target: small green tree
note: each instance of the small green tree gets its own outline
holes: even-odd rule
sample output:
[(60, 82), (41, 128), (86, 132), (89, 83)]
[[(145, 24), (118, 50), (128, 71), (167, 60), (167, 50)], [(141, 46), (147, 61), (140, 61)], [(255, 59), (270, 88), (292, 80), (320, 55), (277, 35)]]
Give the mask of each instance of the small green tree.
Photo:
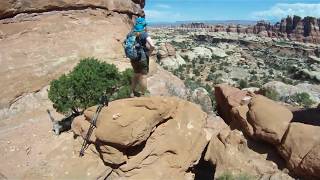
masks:
[(119, 88), (111, 97), (110, 99), (113, 100), (126, 98), (130, 97), (131, 89), (131, 84), (132, 78), (134, 73), (132, 69), (127, 69), (121, 73), (120, 87)]
[(197, 76), (200, 76), (200, 71), (197, 69), (193, 69), (193, 74)]
[(269, 97), (267, 98), (271, 99), (275, 101), (279, 101), (280, 100), (280, 96), (278, 92), (276, 90), (270, 89), (265, 89), (264, 92), (266, 93), (264, 93), (266, 97)]
[(290, 97), (294, 102), (296, 102), (301, 105), (305, 107), (310, 107), (314, 104), (316, 103), (311, 99), (309, 94), (304, 92), (300, 93), (298, 93)]
[(217, 180), (251, 180), (255, 179), (255, 178), (246, 174), (233, 175), (232, 173), (228, 172), (224, 172), (222, 175), (217, 178)]
[(210, 72), (206, 79), (206, 81), (210, 81), (214, 80), (214, 74)]
[[(94, 58), (86, 58), (81, 60), (79, 64), (67, 75), (63, 75), (59, 78), (55, 80), (51, 81), (49, 90), (48, 95), (49, 99), (53, 102), (53, 106), (57, 111), (65, 114), (70, 112), (77, 113), (81, 113), (85, 109), (98, 103), (101, 96), (105, 93), (113, 99), (117, 99), (118, 97), (122, 97), (129, 96), (130, 90), (128, 90), (132, 75), (131, 77), (129, 71), (125, 71), (124, 73), (120, 73), (116, 67), (116, 66), (102, 62), (101, 62)], [(116, 92), (120, 92), (121, 96), (115, 96)]]
[(248, 88), (248, 81), (245, 79), (241, 79), (239, 82), (239, 86), (241, 89)]

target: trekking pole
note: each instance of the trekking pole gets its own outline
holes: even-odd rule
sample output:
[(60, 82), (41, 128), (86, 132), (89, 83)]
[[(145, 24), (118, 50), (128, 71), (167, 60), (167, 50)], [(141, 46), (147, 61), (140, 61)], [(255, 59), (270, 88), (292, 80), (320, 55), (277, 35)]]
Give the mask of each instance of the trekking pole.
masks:
[(50, 110), (48, 109), (47, 108), (47, 112), (51, 121), (54, 122), (55, 122), (55, 120), (51, 114)]
[(101, 110), (104, 106), (108, 106), (108, 99), (105, 95), (100, 98), (100, 101), (93, 118), (91, 122), (90, 126), (87, 133), (81, 148), (79, 156), (81, 157), (85, 155), (84, 154), (85, 150), (90, 146), (89, 141), (92, 134), (93, 130), (96, 126), (96, 122), (99, 114)]

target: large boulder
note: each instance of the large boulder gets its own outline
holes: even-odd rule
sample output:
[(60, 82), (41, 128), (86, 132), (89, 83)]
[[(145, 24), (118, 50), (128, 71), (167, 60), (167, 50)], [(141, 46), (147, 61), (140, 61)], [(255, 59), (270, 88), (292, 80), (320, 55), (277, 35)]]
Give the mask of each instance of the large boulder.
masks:
[(311, 125), (294, 122), (295, 123), (291, 123), (285, 137), (283, 138), (281, 146), (279, 147), (279, 151), (284, 158), (287, 162), (289, 168), (299, 175), (304, 176), (308, 176), (320, 178), (319, 167), (320, 167), (319, 154), (320, 148), (319, 150), (320, 138), (320, 127)]
[(301, 170), (301, 172), (304, 172), (304, 174), (307, 174), (315, 176), (319, 178), (320, 168), (320, 143), (316, 145), (315, 145), (303, 159), (300, 166)]
[(247, 135), (256, 139), (260, 139), (276, 145), (280, 144), (281, 140), (287, 129), (293, 117), (293, 115), (290, 110), (283, 106), (263, 96), (259, 95), (255, 95), (251, 93), (246, 91), (242, 91), (236, 88), (231, 87), (227, 85), (222, 84), (215, 87), (215, 95), (217, 104), (217, 108), (218, 112), (224, 120), (234, 128), (240, 129)]
[(195, 57), (204, 58), (206, 58), (211, 59), (212, 55), (212, 54), (211, 50), (205, 47), (196, 47), (193, 49), (193, 53), (195, 54)]
[[(263, 178), (276, 176), (277, 177), (282, 177), (283, 180), (290, 180), (294, 179), (287, 174), (283, 173), (279, 170), (277, 165), (272, 161), (268, 160), (268, 154), (261, 154), (253, 150), (256, 149), (264, 149), (264, 151), (269, 153), (273, 151), (271, 147), (263, 144), (256, 144), (246, 139), (240, 131), (236, 130), (231, 131), (231, 130), (225, 127), (217, 136), (213, 136), (208, 146), (207, 151), (205, 155), (205, 160), (210, 161), (215, 167), (215, 178), (219, 178), (221, 176), (225, 173), (229, 173), (235, 176), (242, 175), (246, 175), (254, 179), (263, 179)], [(282, 158), (277, 157), (279, 161)], [(250, 144), (250, 148), (249, 149), (248, 144)]]
[(167, 42), (168, 43), (163, 43), (161, 44), (159, 49), (158, 52), (158, 56), (161, 58), (165, 58), (169, 56), (174, 56), (176, 55), (176, 51), (172, 44), (171, 44)]
[[(51, 80), (56, 78), (72, 69), (82, 57), (96, 57), (103, 60), (117, 65), (121, 70), (130, 67), (130, 62), (125, 59), (122, 45), (122, 41), (131, 28), (133, 19), (137, 14), (142, 13), (141, 6), (129, 0), (96, 0), (83, 1), (77, 0), (44, 1), (28, 0), (13, 1), (9, 0), (0, 1), (0, 60), (2, 65), (0, 69), (0, 80), (1, 84), (0, 91), (0, 108), (7, 108), (20, 97), (28, 93), (35, 92), (47, 85)], [(8, 18), (16, 15), (14, 18)]]
[(310, 99), (315, 102), (320, 103), (320, 86), (307, 83), (303, 83), (295, 85), (296, 86), (286, 84), (282, 82), (274, 81), (272, 81), (265, 84), (262, 89), (263, 89), (266, 91), (271, 91), (269, 90), (276, 92), (280, 99), (283, 100), (289, 100), (291, 96), (293, 96), (298, 93), (306, 93), (310, 95)]
[(220, 116), (228, 123), (230, 123), (233, 119), (231, 112), (232, 108), (240, 106), (243, 101), (249, 94), (248, 92), (242, 91), (240, 89), (232, 87), (228, 85), (224, 84), (220, 84), (220, 85), (215, 86), (215, 96), (217, 104), (217, 109)]
[[(183, 179), (193, 177), (192, 173), (187, 171), (198, 162), (204, 149), (208, 142), (207, 136), (211, 134), (206, 129), (207, 115), (197, 106), (189, 102), (169, 97), (146, 97), (120, 100), (111, 102), (109, 106), (102, 109), (98, 118), (95, 134), (97, 139), (95, 143), (100, 156), (105, 163), (114, 169), (108, 176), (109, 179), (129, 178), (130, 179)], [(95, 106), (85, 111), (85, 118), (92, 119), (95, 110)]]
[(294, 115), (285, 107), (263, 96), (258, 95), (253, 97), (249, 105), (249, 115), (247, 119), (252, 126), (255, 135), (259, 138), (275, 145), (280, 144), (281, 141)]
[(172, 74), (172, 73), (165, 70), (161, 67), (156, 65), (155, 69), (154, 74), (147, 79), (148, 85), (148, 90), (152, 96), (174, 96), (178, 97), (182, 99), (187, 99), (188, 95), (188, 90), (182, 80)]
[(181, 66), (186, 64), (185, 60), (177, 53), (175, 56), (169, 56), (160, 60), (160, 63), (162, 66), (172, 70), (178, 69)]
[(212, 52), (212, 56), (215, 57), (220, 58), (224, 58), (228, 56), (224, 50), (220, 48), (216, 47), (210, 47), (210, 48)]
[(157, 57), (160, 62), (161, 65), (172, 70), (177, 69), (182, 65), (186, 64), (186, 62), (184, 60), (175, 49), (172, 44), (168, 43), (162, 43), (160, 46), (159, 51), (158, 49)]
[(238, 129), (241, 129), (244, 133), (250, 137), (255, 137), (254, 135), (254, 131), (253, 127), (249, 122), (247, 119), (248, 119), (249, 111), (249, 107), (246, 105), (240, 105), (242, 106), (235, 107), (231, 109), (231, 113), (233, 118), (232, 122), (230, 123), (230, 127)]
[(191, 98), (191, 101), (195, 103), (200, 105), (203, 111), (204, 111), (209, 114), (213, 113), (213, 109), (211, 97), (209, 96), (209, 92), (205, 89), (201, 87), (197, 88), (192, 92)]
[[(96, 137), (101, 141), (110, 143), (118, 147), (124, 147), (124, 148), (138, 145), (146, 141), (155, 128), (158, 124), (162, 123), (172, 116), (175, 112), (175, 108), (171, 107), (177, 107), (178, 102), (173, 100), (169, 101), (165, 99), (162, 101), (156, 98), (143, 98), (139, 99), (111, 102), (113, 103), (109, 107), (102, 110), (97, 121)], [(96, 107), (93, 107), (86, 110), (85, 114), (88, 118), (92, 120)]]

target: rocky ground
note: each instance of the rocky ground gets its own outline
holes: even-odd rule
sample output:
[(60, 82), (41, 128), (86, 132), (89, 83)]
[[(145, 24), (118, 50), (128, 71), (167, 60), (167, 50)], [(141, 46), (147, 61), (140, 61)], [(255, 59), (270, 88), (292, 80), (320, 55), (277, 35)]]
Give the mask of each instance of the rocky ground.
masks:
[[(279, 100), (296, 105), (309, 106), (315, 106), (320, 103), (319, 79), (320, 75), (319, 50), (320, 46), (315, 44), (307, 44), (264, 37), (260, 37), (255, 35), (220, 32), (211, 32), (200, 30), (188, 31), (177, 29), (155, 29), (150, 30), (153, 37), (161, 47), (158, 56), (159, 61), (165, 68), (170, 70), (181, 79), (184, 80), (187, 86), (194, 88), (194, 82), (199, 86), (208, 87), (207, 90), (219, 83), (226, 83), (243, 89), (248, 88), (253, 91), (264, 91), (265, 95), (269, 93), (272, 99)], [(302, 95), (307, 95), (306, 102), (298, 101), (296, 96)]]
[[(55, 2), (43, 1), (13, 1), (5, 0), (0, 2), (0, 60), (2, 64), (0, 71), (1, 90), (0, 99), (0, 179), (147, 179), (193, 179), (200, 180), (225, 178), (242, 179), (282, 179), (286, 180), (299, 179), (320, 179), (319, 150), (319, 108), (315, 107), (319, 101), (319, 45), (278, 41), (264, 36), (244, 35), (228, 33), (188, 32), (171, 29), (152, 29), (151, 33), (159, 46), (158, 52), (151, 59), (148, 87), (151, 97), (127, 99), (111, 102), (109, 108), (103, 108), (91, 139), (91, 144), (82, 158), (79, 157), (79, 151), (96, 107), (91, 107), (73, 121), (72, 130), (57, 136), (52, 132), (52, 124), (46, 111), (50, 110), (57, 120), (64, 116), (55, 112), (47, 94), (49, 82), (64, 73), (68, 72), (82, 57), (93, 56), (116, 65), (121, 71), (131, 66), (124, 56), (121, 45), (122, 39), (130, 29), (134, 16), (142, 12), (144, 0), (90, 1), (64, 0)], [(278, 101), (271, 100), (258, 94), (264, 94)], [(309, 106), (314, 108), (304, 109), (299, 106)], [(239, 86), (242, 90), (230, 86)], [(223, 82), (230, 84), (216, 85)], [(157, 57), (161, 66), (156, 63)]]

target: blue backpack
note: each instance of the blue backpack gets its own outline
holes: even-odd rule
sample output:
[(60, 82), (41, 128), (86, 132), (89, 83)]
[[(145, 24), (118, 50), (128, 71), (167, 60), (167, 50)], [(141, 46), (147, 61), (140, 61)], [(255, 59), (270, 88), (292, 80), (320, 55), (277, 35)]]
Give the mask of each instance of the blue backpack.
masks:
[(135, 33), (132, 33), (132, 32), (128, 34), (126, 39), (124, 43), (124, 47), (125, 53), (128, 58), (132, 60), (138, 60), (141, 55), (141, 52), (142, 48), (137, 37), (136, 37)]

